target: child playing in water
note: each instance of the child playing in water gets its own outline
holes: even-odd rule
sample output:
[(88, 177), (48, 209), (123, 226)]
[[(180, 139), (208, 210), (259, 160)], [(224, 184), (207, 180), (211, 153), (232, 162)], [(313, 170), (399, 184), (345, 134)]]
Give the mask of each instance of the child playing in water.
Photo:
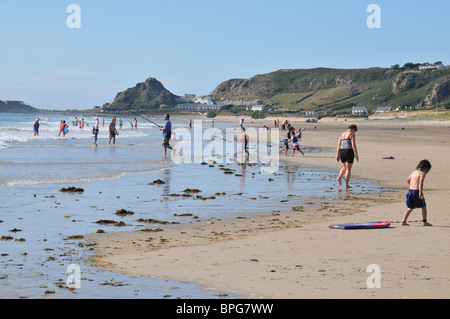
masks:
[(301, 131), (300, 129), (297, 131), (298, 135), (295, 135), (295, 133), (293, 129), (292, 132), (292, 136), (290, 140), (291, 141), (293, 142), (292, 157), (293, 157), (296, 150), (298, 150), (304, 157), (304, 154), (302, 150), (300, 149), (299, 142), (298, 142), (301, 137)]
[(61, 120), (60, 123), (60, 130), (58, 136), (58, 138), (61, 134), (62, 133), (63, 133), (63, 137), (65, 137), (66, 133), (65, 129), (69, 127), (68, 126), (65, 121), (66, 120)]
[(433, 226), (427, 222), (427, 209), (424, 196), (423, 195), (423, 186), (426, 175), (431, 169), (431, 163), (427, 160), (422, 160), (418, 165), (415, 171), (413, 171), (407, 180), (409, 185), (409, 189), (406, 197), (406, 201), (407, 209), (404, 215), (401, 225), (408, 226), (407, 220), (411, 212), (416, 208), (422, 208), (423, 226)]
[(284, 151), (285, 152), (285, 156), (287, 156), (287, 153), (289, 149), (289, 141), (291, 138), (291, 131), (287, 131), (289, 132), (286, 135), (284, 141), (283, 139), (284, 146), (280, 151), (279, 149), (279, 154)]

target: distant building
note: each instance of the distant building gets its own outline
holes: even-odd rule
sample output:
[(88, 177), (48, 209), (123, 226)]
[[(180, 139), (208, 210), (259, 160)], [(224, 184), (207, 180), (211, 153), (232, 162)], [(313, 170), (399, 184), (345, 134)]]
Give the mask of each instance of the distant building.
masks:
[(213, 105), (206, 104), (192, 103), (181, 103), (176, 106), (178, 111), (183, 112), (206, 112), (215, 111), (217, 112), (221, 110), (221, 105), (217, 104)]
[(228, 98), (223, 101), (224, 105), (244, 106), (259, 106), (264, 104), (263, 101), (259, 100), (240, 99), (228, 99)]
[(253, 106), (248, 106), (247, 105), (246, 110), (251, 111), (261, 111), (269, 109), (266, 106), (262, 105), (251, 105)]
[(446, 66), (441, 62), (437, 63), (431, 64), (426, 63), (419, 66), (420, 71), (421, 70), (432, 69), (444, 68)]
[(354, 106), (352, 109), (352, 115), (368, 115), (368, 113), (367, 108), (363, 107), (358, 107)]
[(388, 107), (378, 107), (378, 109), (374, 112), (375, 114), (378, 113), (389, 112), (391, 111), (391, 107), (390, 106)]
[(198, 97), (194, 94), (185, 94), (185, 96), (175, 99), (179, 104), (176, 105), (177, 110), (181, 112), (209, 112), (213, 111), (218, 112), (222, 109), (224, 103), (218, 103), (209, 96), (198, 96)]
[(196, 103), (203, 104), (211, 106), (216, 105), (216, 102), (209, 96), (200, 96), (196, 98), (194, 102)]

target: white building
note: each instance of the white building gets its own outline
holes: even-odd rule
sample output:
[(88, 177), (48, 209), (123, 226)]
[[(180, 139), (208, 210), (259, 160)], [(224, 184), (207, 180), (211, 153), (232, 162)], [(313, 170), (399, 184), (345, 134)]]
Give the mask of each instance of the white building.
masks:
[(262, 105), (254, 105), (252, 106), (248, 106), (247, 105), (246, 110), (251, 111), (262, 111), (267, 109), (268, 108)]
[(388, 107), (378, 107), (378, 108), (374, 113), (390, 112), (391, 111), (391, 107), (390, 106)]
[(263, 105), (263, 101), (259, 100), (240, 99), (228, 99), (228, 98), (223, 101), (224, 105), (244, 106), (258, 106)]
[(215, 105), (204, 104), (194, 103), (181, 103), (176, 106), (178, 111), (183, 112), (206, 112), (215, 111), (217, 112), (221, 110), (221, 106), (217, 104)]
[(359, 107), (353, 106), (352, 111), (352, 115), (368, 115), (368, 113), (367, 108), (363, 107)]
[(196, 98), (194, 102), (199, 104), (203, 104), (211, 106), (216, 105), (216, 102), (209, 96), (200, 96)]
[(419, 66), (420, 71), (421, 70), (432, 69), (444, 68), (445, 66), (441, 63), (429, 64), (425, 63), (427, 64), (423, 64)]

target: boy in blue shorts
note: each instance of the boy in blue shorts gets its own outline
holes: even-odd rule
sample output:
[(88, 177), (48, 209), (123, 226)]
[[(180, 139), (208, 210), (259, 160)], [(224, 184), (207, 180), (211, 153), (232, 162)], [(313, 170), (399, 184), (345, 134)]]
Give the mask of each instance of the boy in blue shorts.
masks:
[(413, 171), (407, 180), (409, 185), (409, 189), (406, 197), (406, 201), (407, 209), (404, 215), (401, 225), (408, 226), (407, 219), (412, 211), (416, 208), (422, 208), (423, 226), (433, 226), (427, 222), (427, 209), (425, 199), (423, 195), (423, 186), (426, 175), (431, 169), (431, 163), (427, 160), (422, 160), (418, 165), (415, 171)]

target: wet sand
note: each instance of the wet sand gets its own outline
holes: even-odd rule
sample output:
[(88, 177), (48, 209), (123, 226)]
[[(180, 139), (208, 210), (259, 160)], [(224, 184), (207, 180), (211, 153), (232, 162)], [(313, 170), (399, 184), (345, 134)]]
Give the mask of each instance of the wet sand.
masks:
[[(158, 234), (135, 232), (93, 234), (89, 237), (96, 245), (97, 265), (121, 273), (159, 278), (168, 278), (185, 282), (193, 282), (223, 291), (229, 290), (250, 298), (448, 298), (450, 294), (450, 275), (448, 268), (450, 261), (449, 243), (450, 219), (447, 210), (450, 204), (449, 160), (450, 122), (386, 121), (358, 121), (357, 139), (360, 161), (354, 164), (353, 177), (373, 180), (382, 183), (386, 188), (377, 194), (344, 189), (336, 184), (329, 192), (336, 192), (337, 199), (331, 201), (315, 198), (301, 207), (292, 206), (292, 210), (250, 218), (207, 221), (186, 225), (170, 225)], [(435, 226), (422, 227), (420, 210), (414, 210), (409, 219), (410, 226), (399, 225), (405, 211), (406, 179), (420, 160), (427, 158), (433, 166), (425, 181), (424, 192), (428, 206), (428, 221)], [(293, 123), (296, 128), (305, 128), (301, 146), (336, 149), (339, 134), (347, 128), (349, 122), (308, 123)], [(301, 165), (332, 169), (337, 173), (342, 165), (336, 161), (334, 152), (322, 152), (280, 158)], [(391, 221), (391, 228), (368, 230), (337, 230), (328, 228), (329, 224), (367, 221)], [(366, 282), (372, 273), (367, 271), (368, 265), (378, 264), (380, 271), (380, 288), (374, 288)], [(381, 159), (392, 155), (395, 159)]]

